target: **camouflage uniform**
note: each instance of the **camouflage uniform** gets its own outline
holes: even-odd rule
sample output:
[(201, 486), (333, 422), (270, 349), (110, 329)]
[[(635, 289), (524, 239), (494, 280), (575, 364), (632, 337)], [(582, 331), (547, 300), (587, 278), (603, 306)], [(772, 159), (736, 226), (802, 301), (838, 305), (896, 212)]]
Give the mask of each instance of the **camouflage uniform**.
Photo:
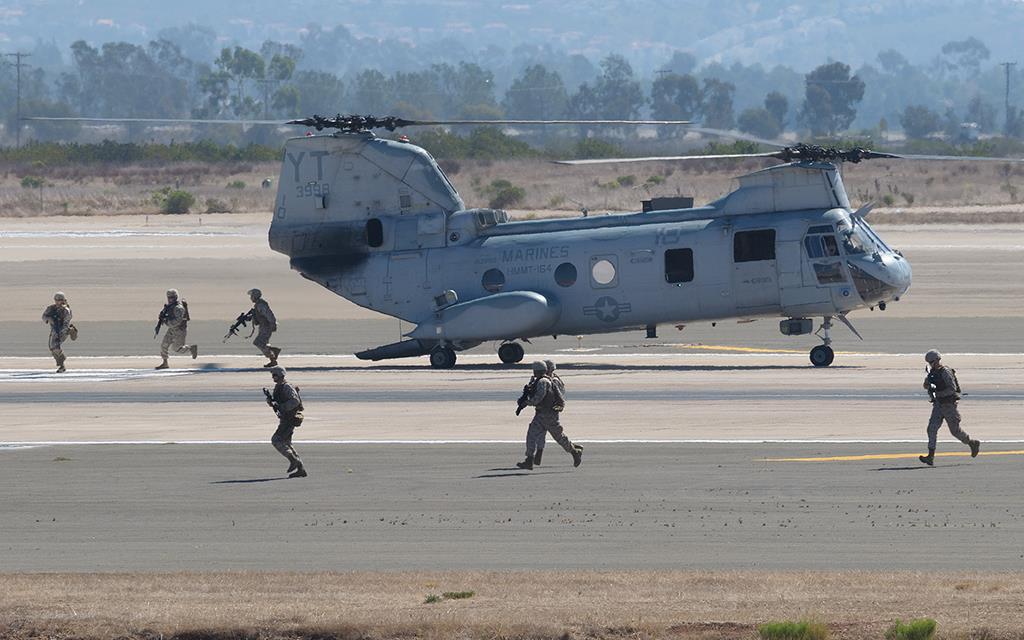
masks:
[[(932, 465), (937, 442), (937, 433), (944, 419), (953, 436), (971, 448), (972, 457), (976, 457), (980, 447), (979, 441), (971, 439), (969, 435), (960, 428), (961, 418), (958, 408), (958, 401), (960, 397), (952, 371), (947, 366), (939, 365), (938, 367), (932, 366), (924, 382), (924, 387), (933, 391), (933, 405), (927, 429), (929, 455), (919, 457), (924, 464)], [(939, 362), (940, 354), (933, 350), (926, 353), (926, 361), (930, 364)]]
[(276, 367), (272, 372), (276, 384), (271, 395), (277, 409), (279, 417), (279, 425), (272, 437), (271, 442), (275, 449), (288, 460), (290, 464), (288, 472), (296, 471), (291, 477), (305, 477), (307, 474), (299, 457), (292, 445), (293, 430), (301, 424), (303, 417), (301, 412), (302, 406), (301, 400), (297, 392), (284, 378), (283, 368)]
[(65, 370), (64, 364), (67, 358), (62, 350), (62, 344), (68, 337), (71, 326), (72, 312), (63, 294), (58, 293), (55, 297), (55, 303), (47, 306), (42, 315), (42, 320), (50, 326), (50, 331), (48, 343), (48, 347), (56, 362), (59, 373)]
[[(559, 419), (559, 412), (553, 408), (560, 400), (560, 393), (555, 387), (556, 382), (553, 378), (553, 366), (547, 367), (550, 374), (546, 371), (537, 380), (533, 392), (527, 400), (527, 404), (535, 407), (535, 415), (528, 428), (526, 439), (526, 460), (518, 466), (531, 469), (534, 464), (538, 464), (544, 448), (546, 435), (550, 434), (555, 441), (568, 453), (573, 456), (575, 466), (580, 466), (582, 447), (573, 444), (565, 434)], [(560, 378), (557, 383), (561, 383)]]
[(269, 366), (275, 366), (280, 349), (269, 344), (271, 334), (277, 330), (276, 318), (266, 300), (259, 298), (255, 302), (251, 311), (253, 324), (258, 328), (258, 332), (252, 344), (257, 347), (270, 362)]
[(180, 353), (190, 352), (193, 359), (197, 358), (198, 346), (185, 344), (187, 336), (187, 327), (189, 316), (185, 303), (179, 299), (176, 290), (168, 290), (168, 303), (164, 308), (161, 314), (162, 322), (166, 327), (165, 335), (161, 343), (161, 355), (163, 362), (156, 368), (163, 369), (168, 368), (168, 359), (171, 350)]

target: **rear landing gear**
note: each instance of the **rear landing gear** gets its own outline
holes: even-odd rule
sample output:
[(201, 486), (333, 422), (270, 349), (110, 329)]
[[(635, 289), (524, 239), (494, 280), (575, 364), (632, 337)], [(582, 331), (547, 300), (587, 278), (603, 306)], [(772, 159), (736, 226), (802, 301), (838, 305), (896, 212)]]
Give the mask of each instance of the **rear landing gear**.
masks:
[(522, 361), (525, 354), (524, 348), (519, 343), (513, 342), (509, 342), (501, 345), (498, 350), (498, 356), (502, 363), (507, 364), (514, 364)]
[(831, 343), (830, 331), (832, 324), (832, 317), (828, 316), (823, 319), (823, 324), (816, 333), (820, 336), (825, 344), (814, 347), (810, 352), (810, 362), (816, 367), (826, 367), (833, 363), (834, 357), (834, 352), (830, 345)]
[(438, 346), (433, 349), (430, 354), (430, 363), (433, 368), (438, 369), (450, 369), (454, 367), (457, 359), (455, 351), (449, 347), (445, 346)]

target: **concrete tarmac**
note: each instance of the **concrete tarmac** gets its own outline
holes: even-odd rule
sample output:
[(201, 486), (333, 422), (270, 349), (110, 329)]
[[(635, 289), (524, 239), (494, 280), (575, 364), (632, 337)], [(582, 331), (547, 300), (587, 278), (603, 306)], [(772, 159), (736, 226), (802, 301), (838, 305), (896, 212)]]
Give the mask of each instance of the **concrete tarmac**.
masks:
[[(521, 447), (509, 444), (361, 445), (297, 445), (312, 475), (304, 479), (284, 480), (285, 461), (268, 445), (47, 446), (0, 451), (0, 571), (359, 570), (751, 569), (960, 570), (1018, 571), (1024, 568), (1024, 516), (1019, 507), (1019, 478), (1024, 445), (991, 445), (973, 461), (961, 446), (944, 446), (934, 469), (917, 462), (918, 447), (895, 444), (588, 444), (582, 466), (574, 470), (568, 455), (549, 444), (542, 467), (528, 472), (514, 468)], [(876, 459), (834, 460), (835, 455), (890, 454)], [(775, 461), (790, 457), (825, 458), (812, 461)]]

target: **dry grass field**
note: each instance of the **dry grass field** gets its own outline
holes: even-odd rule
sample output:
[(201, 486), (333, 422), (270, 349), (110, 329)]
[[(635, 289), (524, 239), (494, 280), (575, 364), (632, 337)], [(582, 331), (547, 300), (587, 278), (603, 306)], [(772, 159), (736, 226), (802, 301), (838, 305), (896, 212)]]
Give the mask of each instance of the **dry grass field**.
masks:
[[(374, 639), (397, 638), (452, 639), (662, 638), (755, 639), (758, 625), (768, 621), (809, 619), (827, 623), (831, 637), (843, 640), (881, 638), (894, 620), (930, 617), (938, 621), (937, 639), (1018, 639), (1024, 636), (1024, 579), (1020, 574), (918, 573), (599, 572), (332, 573), (10, 574), (0, 577), (0, 637), (18, 640), (30, 638), (329, 638)], [(472, 592), (471, 598), (453, 599), (441, 595), (446, 592)], [(436, 602), (427, 602), (429, 595), (440, 596)]]
[[(479, 162), (464, 160), (450, 167), (450, 176), (468, 206), (488, 206), (487, 186), (494, 180), (506, 180), (526, 190), (525, 200), (516, 205), (520, 216), (545, 215), (544, 210), (572, 214), (584, 206), (592, 213), (639, 210), (641, 201), (654, 196), (691, 195), (697, 204), (707, 203), (730, 191), (736, 176), (771, 165), (761, 160), (696, 162), (657, 162), (578, 166), (566, 166), (538, 160)], [(221, 201), (233, 212), (270, 211), (276, 189), (261, 189), (260, 184), (267, 176), (276, 182), (279, 168), (275, 163), (242, 164), (105, 167), (55, 167), (38, 169), (48, 183), (42, 190), (22, 188), (19, 175), (9, 170), (0, 174), (0, 216), (127, 214), (154, 214), (159, 211), (151, 195), (163, 187), (180, 187), (195, 194), (197, 202), (192, 212), (206, 212), (209, 198)], [(873, 219), (882, 222), (959, 222), (1010, 223), (1024, 221), (1024, 164), (967, 162), (876, 161), (844, 166), (844, 177), (848, 193), (856, 206), (873, 201), (878, 206)], [(244, 188), (231, 188), (229, 183), (244, 182)]]

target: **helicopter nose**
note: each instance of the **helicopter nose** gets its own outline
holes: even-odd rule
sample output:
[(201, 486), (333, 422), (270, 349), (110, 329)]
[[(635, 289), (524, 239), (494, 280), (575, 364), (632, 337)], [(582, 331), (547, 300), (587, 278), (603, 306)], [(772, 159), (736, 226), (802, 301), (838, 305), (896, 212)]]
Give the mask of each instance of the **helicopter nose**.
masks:
[(896, 297), (903, 295), (910, 287), (912, 280), (912, 269), (910, 263), (901, 256), (889, 264), (887, 270), (889, 277), (889, 283), (896, 291)]

